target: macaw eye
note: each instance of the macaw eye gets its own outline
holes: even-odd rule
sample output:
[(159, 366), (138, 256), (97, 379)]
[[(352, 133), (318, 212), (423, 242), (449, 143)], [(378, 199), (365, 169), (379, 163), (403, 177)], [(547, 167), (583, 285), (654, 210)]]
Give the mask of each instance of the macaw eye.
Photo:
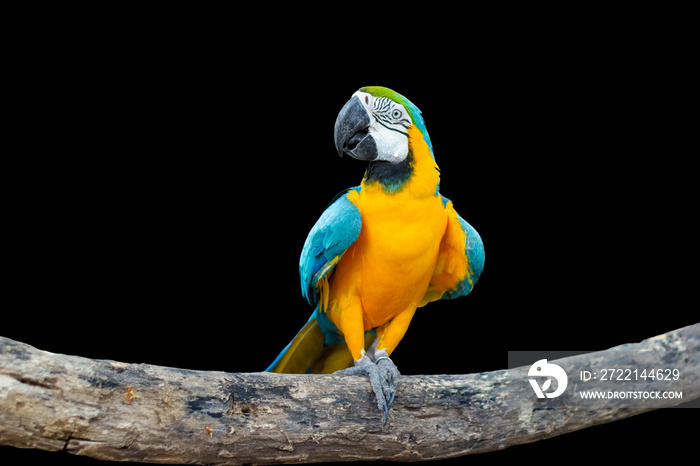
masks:
[(395, 119), (399, 119), (401, 116), (401, 111), (397, 109), (396, 109), (392, 111), (392, 117)]

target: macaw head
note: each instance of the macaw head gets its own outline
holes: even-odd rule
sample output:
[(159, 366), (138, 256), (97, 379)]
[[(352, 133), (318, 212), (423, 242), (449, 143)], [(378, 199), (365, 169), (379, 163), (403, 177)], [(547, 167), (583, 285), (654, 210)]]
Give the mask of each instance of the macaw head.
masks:
[(336, 149), (341, 157), (345, 154), (359, 160), (396, 164), (405, 162), (409, 154), (411, 142), (408, 133), (409, 126), (414, 126), (419, 130), (432, 155), (432, 146), (419, 109), (402, 95), (383, 87), (364, 87), (357, 91), (341, 110), (335, 123), (334, 137)]

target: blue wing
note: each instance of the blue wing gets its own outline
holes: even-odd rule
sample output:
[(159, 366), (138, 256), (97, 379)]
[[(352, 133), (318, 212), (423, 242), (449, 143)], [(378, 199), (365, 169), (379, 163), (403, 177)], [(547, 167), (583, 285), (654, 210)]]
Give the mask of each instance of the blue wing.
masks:
[(361, 188), (357, 187), (341, 192), (323, 213), (310, 232), (306, 240), (301, 254), (299, 268), (302, 294), (313, 307), (318, 303), (318, 292), (317, 285), (334, 267), (348, 248), (356, 240), (360, 233), (362, 221), (360, 211), (348, 198), (348, 192), (353, 190), (359, 192)]
[(470, 279), (465, 279), (460, 282), (455, 289), (447, 291), (442, 297), (442, 299), (453, 299), (461, 296), (465, 296), (470, 293), (474, 285), (480, 276), (483, 269), (485, 257), (483, 243), (479, 235), (473, 227), (458, 215), (459, 222), (466, 236), (465, 251), (471, 273)]
[[(457, 221), (463, 232), (466, 238), (464, 246), (464, 254), (467, 260), (469, 271), (468, 276), (457, 284), (455, 288), (448, 290), (442, 295), (442, 299), (453, 299), (458, 297), (465, 296), (470, 293), (482, 273), (485, 259), (484, 246), (481, 238), (477, 231), (456, 212), (450, 204), (450, 207), (456, 216)], [(443, 196), (443, 203), (446, 207), (451, 201)]]
[[(333, 269), (348, 248), (355, 242), (361, 231), (361, 218), (360, 211), (348, 197), (349, 193), (355, 194), (360, 191), (360, 186), (343, 191), (338, 194), (323, 213), (311, 230), (305, 242), (300, 259), (299, 268), (302, 294), (315, 309), (306, 325), (265, 371), (272, 372), (307, 373), (313, 370), (333, 372), (352, 365), (352, 358), (334, 358), (334, 365), (327, 366), (325, 360), (332, 354), (344, 352), (350, 354), (345, 345), (336, 345), (344, 340), (342, 335), (318, 305), (321, 282)], [(323, 350), (329, 345), (335, 345), (335, 350), (329, 352)]]

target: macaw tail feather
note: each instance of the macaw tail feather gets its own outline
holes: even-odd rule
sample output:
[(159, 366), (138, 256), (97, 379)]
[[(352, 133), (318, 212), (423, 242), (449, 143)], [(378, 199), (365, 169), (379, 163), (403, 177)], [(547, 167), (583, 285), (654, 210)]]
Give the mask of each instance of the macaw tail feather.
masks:
[(324, 347), (324, 336), (315, 318), (311, 318), (308, 322), (266, 370), (266, 372), (287, 373), (307, 373), (315, 362), (322, 354)]
[[(324, 334), (315, 317), (312, 317), (295, 337), (266, 370), (267, 372), (301, 374), (310, 373), (320, 374), (325, 373), (332, 373), (353, 366), (354, 361), (345, 341), (329, 345), (325, 343)], [(367, 332), (365, 336), (365, 349), (369, 350), (376, 338), (376, 332)]]
[[(352, 355), (345, 342), (335, 344), (326, 346), (320, 356), (313, 365), (311, 369), (311, 373), (319, 374), (326, 373), (332, 373), (354, 366), (354, 361)], [(376, 339), (376, 333), (372, 332), (368, 332), (365, 336), (365, 351), (368, 351)]]

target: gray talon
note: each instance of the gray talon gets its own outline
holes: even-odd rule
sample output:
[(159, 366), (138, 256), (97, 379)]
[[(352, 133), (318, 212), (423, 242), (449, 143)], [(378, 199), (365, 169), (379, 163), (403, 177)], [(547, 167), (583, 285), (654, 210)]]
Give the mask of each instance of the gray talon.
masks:
[(375, 364), (368, 356), (364, 356), (356, 361), (354, 366), (337, 372), (337, 374), (350, 375), (364, 374), (368, 376), (377, 401), (378, 407), (384, 416), (383, 425), (386, 425), (388, 418), (388, 412), (392, 405), (394, 400), (398, 379), (400, 374), (395, 364), (389, 358), (385, 357), (379, 359)]

